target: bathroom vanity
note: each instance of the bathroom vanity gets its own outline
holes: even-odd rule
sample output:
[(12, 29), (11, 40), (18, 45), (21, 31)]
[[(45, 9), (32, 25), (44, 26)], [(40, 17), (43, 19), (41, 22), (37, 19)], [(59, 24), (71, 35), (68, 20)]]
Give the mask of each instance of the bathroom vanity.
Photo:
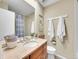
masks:
[(23, 59), (46, 59), (47, 57), (46, 53), (47, 55), (47, 47), (46, 49), (47, 44), (45, 43), (39, 47), (27, 57), (26, 55)]
[[(5, 50), (4, 53), (4, 59), (47, 59), (47, 40), (43, 39), (38, 39), (40, 38), (36, 39), (37, 45), (33, 47), (28, 46), (28, 47), (24, 45), (22, 44), (24, 43), (18, 43), (17, 47), (13, 48), (14, 49)], [(27, 44), (27, 43), (26, 42), (26, 44)]]

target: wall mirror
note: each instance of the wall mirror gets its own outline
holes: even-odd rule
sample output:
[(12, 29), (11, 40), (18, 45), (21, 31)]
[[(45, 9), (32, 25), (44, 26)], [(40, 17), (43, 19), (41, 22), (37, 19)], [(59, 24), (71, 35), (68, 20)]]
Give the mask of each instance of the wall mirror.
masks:
[(8, 10), (15, 12), (15, 35), (19, 37), (28, 36), (32, 34), (30, 33), (34, 33), (34, 29), (35, 27), (34, 28), (35, 24), (34, 26), (35, 22), (34, 24), (35, 20), (35, 11), (34, 7), (33, 7), (29, 4), (23, 0), (8, 0)]

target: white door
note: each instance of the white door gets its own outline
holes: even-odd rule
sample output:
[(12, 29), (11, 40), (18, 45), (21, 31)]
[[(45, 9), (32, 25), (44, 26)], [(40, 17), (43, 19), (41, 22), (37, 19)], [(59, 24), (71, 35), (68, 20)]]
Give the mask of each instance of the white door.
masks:
[(6, 35), (10, 35), (15, 34), (15, 13), (10, 11), (6, 10), (0, 8), (0, 38)]

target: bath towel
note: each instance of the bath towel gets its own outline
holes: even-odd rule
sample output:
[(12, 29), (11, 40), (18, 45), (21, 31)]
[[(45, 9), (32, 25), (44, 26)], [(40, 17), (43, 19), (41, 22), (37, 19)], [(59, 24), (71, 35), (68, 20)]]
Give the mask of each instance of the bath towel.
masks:
[(65, 19), (63, 17), (59, 17), (59, 20), (57, 30), (57, 36), (56, 34), (57, 38), (59, 38), (61, 41), (62, 42), (65, 40), (63, 39), (66, 34), (65, 31), (65, 21), (64, 23)]

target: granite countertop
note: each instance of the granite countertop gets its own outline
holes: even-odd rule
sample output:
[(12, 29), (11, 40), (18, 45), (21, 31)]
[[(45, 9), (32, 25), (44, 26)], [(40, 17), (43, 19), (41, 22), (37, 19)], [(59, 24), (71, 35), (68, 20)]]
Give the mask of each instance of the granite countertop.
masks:
[(38, 43), (36, 46), (29, 48), (24, 47), (23, 44), (24, 43), (18, 43), (16, 48), (11, 49), (7, 50), (4, 51), (4, 59), (21, 59), (28, 56), (32, 53), (38, 48), (42, 45), (48, 41), (44, 39), (39, 39), (38, 37), (36, 40)]

